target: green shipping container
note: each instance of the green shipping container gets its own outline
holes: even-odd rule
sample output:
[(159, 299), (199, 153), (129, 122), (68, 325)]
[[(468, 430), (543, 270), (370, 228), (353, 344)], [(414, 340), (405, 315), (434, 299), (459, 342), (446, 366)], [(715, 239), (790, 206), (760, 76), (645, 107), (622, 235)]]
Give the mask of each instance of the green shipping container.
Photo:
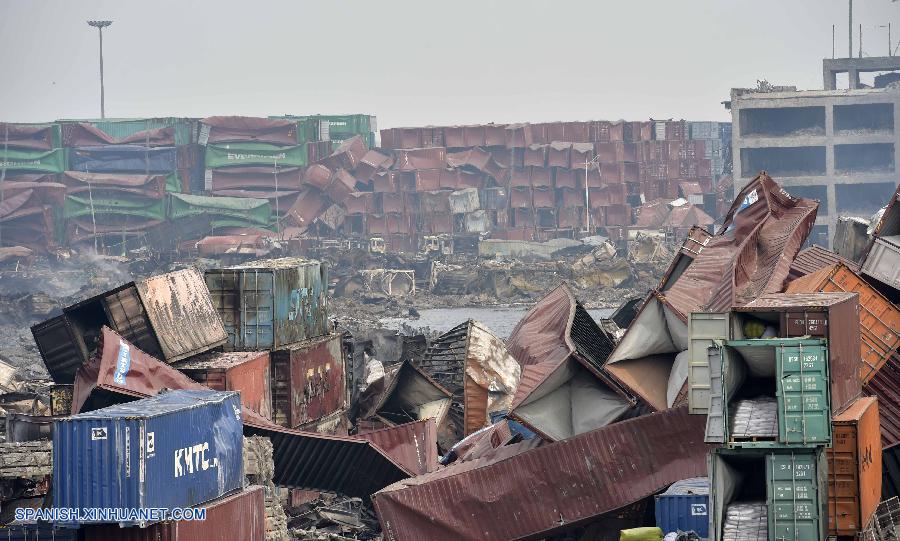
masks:
[(206, 167), (211, 169), (220, 167), (243, 166), (262, 166), (277, 165), (287, 167), (302, 167), (307, 165), (307, 149), (305, 144), (293, 146), (280, 146), (263, 143), (246, 142), (248, 143), (231, 143), (216, 145), (207, 145), (205, 155)]
[(113, 119), (80, 119), (63, 120), (59, 122), (73, 122), (86, 123), (97, 128), (116, 139), (121, 139), (143, 131), (175, 126), (175, 144), (180, 146), (197, 142), (197, 130), (198, 120), (188, 118), (162, 117), (160, 118)]
[[(723, 531), (726, 527), (739, 538), (757, 539), (751, 535), (760, 531), (768, 531), (768, 541), (819, 541), (825, 538), (825, 528), (827, 520), (827, 465), (824, 449), (780, 449), (776, 450), (719, 448), (710, 453), (709, 462), (710, 491), (709, 534), (712, 541), (723, 540)], [(741, 521), (729, 520), (730, 510), (736, 514), (740, 506), (751, 506), (762, 513), (756, 515), (756, 520), (745, 510)]]
[(50, 151), (20, 150), (10, 148), (5, 150), (0, 145), (0, 170), (13, 170), (52, 173), (61, 173), (66, 170), (66, 154), (65, 149), (59, 148)]
[[(816, 339), (773, 338), (749, 340), (730, 340), (708, 350), (709, 358), (711, 398), (707, 424), (706, 442), (723, 443), (737, 447), (830, 446), (832, 433), (828, 354), (826, 340)], [(771, 397), (773, 393), (776, 402), (777, 436), (768, 432), (759, 435), (735, 430), (732, 408), (736, 408), (736, 400), (758, 400), (759, 395)], [(752, 427), (757, 419), (746, 424)], [(760, 417), (764, 414), (753, 414)]]
[(67, 219), (86, 217), (103, 217), (98, 221), (105, 224), (108, 215), (123, 216), (133, 216), (151, 220), (165, 220), (166, 216), (165, 199), (152, 199), (136, 197), (134, 198), (121, 196), (112, 198), (108, 197), (87, 197), (70, 195), (66, 197), (64, 206), (63, 217)]
[(173, 220), (198, 216), (210, 216), (217, 220), (230, 222), (240, 226), (257, 225), (265, 227), (269, 225), (271, 220), (271, 208), (268, 200), (251, 198), (221, 197), (214, 197), (179, 194), (170, 194), (169, 218)]

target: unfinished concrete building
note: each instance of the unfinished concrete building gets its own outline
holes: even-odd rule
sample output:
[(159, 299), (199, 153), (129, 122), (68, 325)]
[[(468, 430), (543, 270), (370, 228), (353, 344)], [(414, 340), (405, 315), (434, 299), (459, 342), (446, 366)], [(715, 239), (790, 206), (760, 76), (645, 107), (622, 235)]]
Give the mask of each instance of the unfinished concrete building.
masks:
[[(830, 247), (839, 215), (869, 216), (879, 209), (894, 191), (900, 179), (896, 165), (900, 137), (895, 128), (900, 122), (900, 88), (891, 85), (881, 88), (864, 88), (800, 91), (778, 88), (766, 92), (753, 89), (732, 89), (730, 102), (726, 102), (733, 115), (733, 167), (737, 191), (755, 177), (759, 171), (765, 170), (793, 195), (820, 200), (818, 219), (808, 242)], [(826, 87), (834, 87), (834, 69), (844, 70), (847, 66), (832, 66), (830, 59), (825, 65)], [(858, 83), (858, 74), (852, 79)]]

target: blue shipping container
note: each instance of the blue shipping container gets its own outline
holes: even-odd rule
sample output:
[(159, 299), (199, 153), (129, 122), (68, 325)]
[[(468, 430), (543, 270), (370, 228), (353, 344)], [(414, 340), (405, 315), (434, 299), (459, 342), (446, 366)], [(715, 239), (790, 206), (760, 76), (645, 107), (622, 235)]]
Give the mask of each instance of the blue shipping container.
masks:
[(177, 169), (177, 153), (175, 147), (161, 147), (151, 148), (135, 145), (108, 145), (104, 146), (70, 148), (69, 153), (69, 166), (71, 170), (94, 173), (132, 173), (136, 174), (155, 173), (169, 173)]
[(663, 530), (664, 534), (680, 530), (686, 532), (693, 530), (702, 538), (709, 538), (709, 483), (708, 478), (694, 478), (676, 482), (665, 493), (655, 496), (655, 509), (656, 525)]
[[(163, 393), (150, 398), (76, 415), (56, 422), (53, 435), (53, 505), (59, 508), (106, 508), (125, 509), (190, 507), (209, 501), (243, 487), (243, 427), (239, 394), (235, 392), (180, 390)], [(141, 520), (116, 521), (124, 525), (144, 524)], [(121, 362), (128, 363), (127, 355)]]

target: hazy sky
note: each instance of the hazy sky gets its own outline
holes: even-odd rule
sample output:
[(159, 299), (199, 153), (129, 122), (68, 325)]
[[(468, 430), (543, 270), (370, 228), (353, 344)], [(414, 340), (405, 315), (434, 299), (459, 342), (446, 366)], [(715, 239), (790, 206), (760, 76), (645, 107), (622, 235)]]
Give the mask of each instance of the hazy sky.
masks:
[[(99, 117), (98, 32), (84, 23), (88, 19), (111, 19), (116, 22), (103, 33), (107, 117), (368, 113), (378, 115), (379, 126), (558, 120), (675, 118), (729, 120), (722, 105), (731, 87), (754, 86), (757, 79), (812, 89), (822, 87), (821, 58), (832, 56), (832, 24), (836, 24), (837, 56), (847, 55), (847, 0), (617, 0), (553, 1), (423, 0), (373, 1), (157, 0), (0, 0), (0, 120), (25, 121)], [(887, 28), (876, 28), (892, 21), (894, 48), (900, 35), (900, 3), (887, 0), (855, 0), (854, 35), (862, 22), (864, 55), (883, 56), (888, 48)]]

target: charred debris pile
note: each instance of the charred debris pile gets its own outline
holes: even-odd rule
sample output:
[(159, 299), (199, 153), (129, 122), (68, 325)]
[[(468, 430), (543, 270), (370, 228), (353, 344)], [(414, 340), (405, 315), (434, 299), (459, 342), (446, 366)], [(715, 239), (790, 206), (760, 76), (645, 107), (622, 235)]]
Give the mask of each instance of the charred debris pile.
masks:
[[(136, 539), (143, 535), (195, 536), (204, 539), (661, 539), (664, 534), (693, 531), (694, 538), (819, 540), (832, 537), (887, 539), (890, 522), (900, 519), (898, 448), (900, 433), (897, 284), (889, 261), (898, 255), (896, 194), (862, 238), (837, 244), (839, 253), (803, 246), (816, 218), (818, 202), (790, 195), (763, 172), (739, 192), (715, 233), (693, 227), (671, 256), (665, 273), (640, 302), (627, 303), (608, 320), (595, 321), (566, 281), (549, 288), (504, 341), (479, 321), (467, 320), (428, 342), (404, 344), (389, 361), (375, 342), (366, 345), (333, 322), (343, 316), (329, 305), (327, 266), (315, 259), (277, 258), (204, 269), (188, 268), (131, 281), (72, 304), (31, 330), (52, 382), (24, 383), (12, 367), (0, 367), (6, 430), (0, 453), (0, 497), (5, 508), (176, 506), (207, 508), (206, 522), (114, 520), (108, 523), (7, 524), (10, 535), (67, 539)], [(360, 285), (411, 294), (416, 280), (399, 272), (364, 275)], [(215, 471), (178, 459), (186, 448), (201, 450)], [(136, 467), (163, 481), (164, 490), (133, 473)], [(104, 479), (115, 491), (84, 491)], [(603, 246), (590, 256), (602, 260)]]

